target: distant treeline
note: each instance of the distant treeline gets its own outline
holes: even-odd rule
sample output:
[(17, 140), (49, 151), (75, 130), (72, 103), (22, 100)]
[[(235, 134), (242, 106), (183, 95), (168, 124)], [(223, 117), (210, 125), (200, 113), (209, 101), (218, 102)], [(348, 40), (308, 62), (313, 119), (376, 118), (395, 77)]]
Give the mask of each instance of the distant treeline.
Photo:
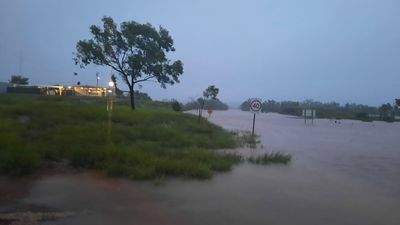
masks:
[[(143, 92), (135, 91), (134, 98), (135, 96), (135, 101), (138, 108), (167, 108), (172, 109), (176, 111), (181, 111), (182, 107), (182, 104), (177, 101), (178, 100), (172, 99), (168, 99), (160, 101), (156, 100), (153, 100), (147, 93)], [(118, 104), (126, 105), (130, 105), (130, 100), (129, 96), (124, 95), (120, 94), (116, 99), (116, 102), (118, 102)]]
[[(208, 99), (210, 100), (205, 100), (205, 104), (204, 109), (221, 110), (226, 110), (228, 109), (228, 105), (227, 105), (219, 100), (220, 99)], [(189, 110), (198, 109), (199, 107), (199, 100), (195, 101), (193, 101), (189, 102), (183, 106), (184, 111), (185, 110)]]
[[(330, 102), (324, 103), (316, 101), (308, 100), (302, 102), (294, 101), (282, 101), (280, 102), (272, 100), (268, 100), (263, 102), (262, 107), (262, 112), (274, 112), (282, 114), (292, 115), (297, 116), (302, 116), (302, 109), (315, 109), (317, 113), (317, 117), (322, 118), (349, 119), (358, 119), (368, 121), (373, 119), (388, 120), (394, 120), (394, 116), (399, 114), (398, 106), (392, 106), (388, 103), (384, 104), (380, 107), (376, 107), (365, 105), (359, 104), (349, 103), (342, 105), (336, 102)], [(251, 99), (249, 99), (241, 104), (240, 108), (245, 111), (249, 111), (249, 107)]]
[[(152, 99), (148, 94), (143, 92), (135, 91), (135, 100), (138, 106), (142, 108), (157, 108), (155, 107), (171, 108), (176, 111), (181, 111), (197, 109), (199, 108), (199, 100), (190, 102), (183, 104), (174, 99), (167, 99), (160, 101)], [(222, 102), (218, 99), (209, 99), (211, 100), (206, 100), (204, 109), (223, 110), (227, 110), (229, 106)], [(120, 95), (118, 99), (120, 103), (125, 104), (129, 104), (129, 100), (128, 96), (124, 96)]]

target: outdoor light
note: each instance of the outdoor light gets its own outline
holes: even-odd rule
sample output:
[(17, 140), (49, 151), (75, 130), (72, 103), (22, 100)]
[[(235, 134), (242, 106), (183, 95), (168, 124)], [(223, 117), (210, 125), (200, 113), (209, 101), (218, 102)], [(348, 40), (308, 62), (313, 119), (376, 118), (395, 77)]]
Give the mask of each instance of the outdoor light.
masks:
[(68, 86), (68, 89), (71, 89), (71, 86)]
[(114, 82), (110, 81), (109, 83), (109, 87), (114, 87)]
[(99, 74), (100, 73), (96, 72), (96, 79), (97, 77), (96, 82), (96, 86), (98, 89), (98, 84), (100, 77), (99, 78)]

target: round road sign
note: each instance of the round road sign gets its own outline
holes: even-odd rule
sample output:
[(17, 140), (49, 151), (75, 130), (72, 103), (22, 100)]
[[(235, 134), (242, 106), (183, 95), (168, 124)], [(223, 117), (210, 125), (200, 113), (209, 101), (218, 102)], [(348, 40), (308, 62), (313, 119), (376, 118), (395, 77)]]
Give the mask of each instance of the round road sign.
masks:
[(253, 112), (257, 112), (261, 111), (262, 105), (261, 101), (257, 99), (255, 99), (251, 101), (250, 106), (250, 110)]

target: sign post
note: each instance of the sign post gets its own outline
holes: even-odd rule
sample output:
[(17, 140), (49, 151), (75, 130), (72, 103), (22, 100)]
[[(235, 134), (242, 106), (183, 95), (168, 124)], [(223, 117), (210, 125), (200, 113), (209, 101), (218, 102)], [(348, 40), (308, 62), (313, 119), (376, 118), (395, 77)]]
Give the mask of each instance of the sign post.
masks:
[(313, 124), (314, 122), (314, 118), (316, 118), (316, 110), (312, 109), (303, 109), (302, 112), (302, 114), (304, 118), (304, 124), (307, 124), (307, 119), (311, 118), (311, 123)]
[(253, 112), (253, 117), (252, 132), (252, 136), (254, 136), (255, 121), (256, 113), (260, 112), (262, 107), (262, 104), (260, 100), (256, 99), (255, 99), (250, 102), (250, 111)]
[(253, 115), (253, 119), (252, 132), (252, 136), (254, 136), (255, 120), (256, 114), (255, 112)]

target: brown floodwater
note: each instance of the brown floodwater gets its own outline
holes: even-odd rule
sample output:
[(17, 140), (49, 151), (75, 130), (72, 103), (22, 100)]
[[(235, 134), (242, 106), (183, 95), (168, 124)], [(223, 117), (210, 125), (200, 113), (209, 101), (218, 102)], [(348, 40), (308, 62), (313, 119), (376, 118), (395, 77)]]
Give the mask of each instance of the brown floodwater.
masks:
[[(279, 225), (300, 224), (337, 225), (400, 224), (400, 150), (399, 146), (400, 124), (376, 122), (368, 123), (346, 120), (339, 124), (329, 120), (315, 120), (313, 125), (309, 124), (305, 125), (303, 119), (275, 114), (257, 114), (256, 133), (260, 135), (263, 148), (255, 150), (245, 149), (238, 150), (243, 154), (248, 155), (272, 151), (280, 151), (292, 154), (292, 161), (288, 166), (280, 165), (257, 166), (246, 163), (235, 166), (231, 172), (216, 174), (212, 179), (204, 181), (181, 179), (168, 179), (162, 186), (156, 186), (151, 182), (142, 182), (110, 178), (93, 172), (64, 174), (44, 176), (33, 183), (27, 196), (19, 200), (17, 204), (36, 204), (76, 213), (72, 216), (49, 222), (49, 224), (174, 224), (264, 224)], [(251, 126), (252, 114), (231, 109), (225, 112), (214, 112), (210, 120), (228, 129), (249, 130)]]

